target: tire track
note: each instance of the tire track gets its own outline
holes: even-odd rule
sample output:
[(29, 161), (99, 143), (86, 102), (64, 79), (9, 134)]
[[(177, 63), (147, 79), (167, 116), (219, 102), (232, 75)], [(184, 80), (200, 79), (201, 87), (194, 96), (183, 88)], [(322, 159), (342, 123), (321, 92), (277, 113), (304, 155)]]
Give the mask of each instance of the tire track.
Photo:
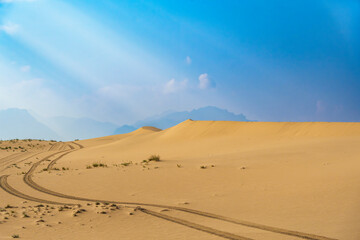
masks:
[(21, 153), (17, 152), (19, 153), (14, 153), (9, 155), (2, 158), (0, 158), (0, 161), (8, 158), (15, 157), (14, 155), (24, 154), (20, 152)]
[[(49, 158), (50, 158), (58, 154), (65, 152), (67, 152), (67, 153), (60, 156), (63, 156), (71, 152), (71, 150), (61, 150), (63, 151), (56, 152), (47, 156), (41, 160), (33, 164), (26, 174), (24, 176), (24, 180), (26, 183), (25, 178), (29, 178), (29, 176), (31, 176), (39, 165), (43, 162), (49, 160)], [(59, 158), (55, 159), (58, 160), (58, 159)], [(50, 162), (49, 166), (51, 164)]]
[[(176, 223), (198, 230), (232, 240), (254, 240), (249, 238), (244, 237), (234, 234), (218, 230), (198, 224), (187, 221), (169, 216), (149, 210), (142, 208), (138, 207), (134, 209), (139, 210), (149, 215), (155, 216), (172, 222)], [(46, 200), (30, 196), (22, 193), (13, 188), (8, 184), (7, 179), (9, 175), (4, 175), (0, 177), (0, 188), (12, 195), (27, 200), (35, 202), (42, 203), (57, 205), (65, 205), (72, 206), (77, 204), (71, 204), (58, 202), (54, 201)]]
[(22, 152), (18, 152), (20, 153), (15, 153), (7, 156), (0, 159), (1, 162), (0, 162), (2, 166), (4, 166), (13, 160), (20, 156), (22, 156), (30, 153), (26, 152), (27, 153)]
[[(45, 152), (41, 152), (34, 154), (24, 159), (21, 159), (21, 160), (14, 163), (14, 162), (9, 165), (7, 165), (4, 169), (0, 170), (0, 172), (2, 172), (6, 170), (7, 168), (13, 164), (18, 164), (23, 162), (36, 156), (42, 153), (43, 153)], [(7, 163), (8, 164), (10, 161), (7, 162)], [(14, 159), (15, 158), (11, 159), (14, 160)]]
[[(177, 218), (169, 216), (146, 209), (138, 207), (135, 209), (139, 210), (144, 213), (150, 215), (160, 218), (192, 228), (201, 231), (218, 236), (228, 239), (233, 240), (254, 240), (249, 238), (244, 237), (234, 234), (218, 230), (198, 224)], [(57, 205), (76, 205), (74, 204), (70, 204), (42, 199), (24, 194), (18, 191), (9, 185), (7, 179), (9, 175), (4, 175), (0, 177), (0, 188), (12, 195), (27, 200), (42, 203)], [(31, 169), (27, 172), (32, 174), (36, 169), (39, 164), (47, 160), (51, 157), (57, 154), (62, 153), (60, 152), (54, 153), (46, 157), (33, 165)], [(59, 156), (50, 163), (48, 167), (49, 167), (51, 163), (55, 163), (59, 159), (67, 154), (71, 153), (73, 151), (68, 151)], [(30, 174), (30, 180), (32, 180)]]
[(42, 199), (30, 196), (22, 193), (13, 188), (8, 184), (7, 179), (9, 175), (4, 175), (0, 177), (0, 186), (2, 189), (10, 194), (26, 200), (32, 201), (40, 203), (43, 203), (57, 205), (73, 205), (75, 204), (70, 204), (53, 201), (47, 200)]
[(56, 142), (55, 144), (51, 145), (51, 146), (48, 151), (62, 150), (66, 150), (67, 145), (68, 146), (72, 149), (74, 149), (70, 144), (66, 144), (62, 142)]
[(48, 151), (50, 151), (55, 150), (60, 143), (56, 143), (52, 145), (51, 146)]
[(80, 144), (73, 141), (74, 142), (70, 142), (76, 145), (81, 149), (85, 148), (84, 147), (84, 146)]
[(245, 237), (240, 236), (230, 233), (214, 229), (209, 227), (194, 223), (181, 219), (166, 215), (146, 209), (137, 206), (136, 210), (138, 210), (149, 215), (151, 215), (160, 218), (189, 227), (221, 237), (228, 239), (235, 240), (252, 240), (252, 239)]
[[(113, 201), (94, 199), (87, 198), (74, 196), (61, 193), (50, 190), (39, 185), (32, 180), (32, 175), (35, 171), (37, 167), (45, 159), (34, 164), (30, 170), (26, 173), (23, 179), (25, 183), (34, 189), (41, 192), (58, 197), (81, 201), (94, 202), (99, 202), (130, 205), (143, 206), (166, 208), (181, 211), (206, 217), (210, 218), (224, 221), (248, 227), (285, 235), (306, 239), (311, 240), (336, 240), (336, 239), (323, 236), (296, 231), (275, 227), (235, 219), (215, 214), (210, 213), (187, 208), (157, 204), (142, 203), (134, 202), (129, 202)], [(59, 156), (52, 161), (57, 161), (66, 155), (74, 151), (69, 151)], [(56, 154), (51, 154), (53, 155), (47, 157), (46, 160), (52, 156)], [(61, 152), (55, 153), (57, 154)]]
[[(51, 161), (48, 166), (47, 169), (47, 170), (51, 170), (58, 160), (62, 158), (64, 156), (72, 152), (73, 151), (75, 151), (75, 147), (70, 144), (68, 144), (66, 145), (70, 147), (70, 148), (69, 152), (66, 153)], [(77, 150), (84, 148), (82, 145), (74, 142), (70, 142), (78, 146), (80, 148), (78, 149)]]
[(47, 167), (47, 170), (51, 170), (58, 160), (62, 158), (64, 156), (74, 151), (75, 150), (70, 150), (70, 151), (63, 154), (58, 157), (50, 162)]

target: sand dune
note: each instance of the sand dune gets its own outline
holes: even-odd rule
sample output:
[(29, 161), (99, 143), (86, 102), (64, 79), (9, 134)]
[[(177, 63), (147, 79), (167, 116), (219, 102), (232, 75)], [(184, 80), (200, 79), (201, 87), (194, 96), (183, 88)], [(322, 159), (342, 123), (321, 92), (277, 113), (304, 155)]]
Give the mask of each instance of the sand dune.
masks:
[[(360, 218), (357, 213), (360, 209), (360, 123), (319, 123), (196, 121), (189, 120), (165, 130), (149, 127), (143, 127), (131, 133), (73, 142), (43, 143), (24, 152), (0, 150), (1, 187), (6, 191), (0, 191), (1, 204), (0, 221), (0, 239), (16, 234), (27, 239), (51, 239), (77, 239), (282, 239), (344, 239), (355, 240), (360, 238)], [(146, 160), (153, 154), (160, 155), (160, 162)], [(56, 209), (66, 204), (70, 206), (61, 211)], [(37, 220), (49, 222), (50, 228)], [(35, 207), (41, 202), (50, 206)], [(5, 208), (8, 203), (18, 208)], [(20, 217), (24, 210), (29, 217)], [(2, 146), (14, 144), (9, 142), (2, 142)]]

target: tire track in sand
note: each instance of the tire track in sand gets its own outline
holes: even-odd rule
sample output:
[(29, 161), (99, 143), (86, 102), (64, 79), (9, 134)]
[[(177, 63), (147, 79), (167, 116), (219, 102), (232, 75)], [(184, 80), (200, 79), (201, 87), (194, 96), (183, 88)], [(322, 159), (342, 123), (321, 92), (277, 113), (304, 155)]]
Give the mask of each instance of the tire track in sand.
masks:
[(70, 204), (53, 201), (47, 200), (42, 199), (30, 196), (22, 193), (18, 191), (9, 185), (7, 179), (9, 175), (4, 175), (0, 177), (0, 188), (12, 195), (16, 196), (23, 199), (40, 203), (43, 203), (57, 205), (73, 205), (75, 204)]
[[(96, 202), (101, 202), (110, 203), (131, 205), (142, 206), (148, 206), (153, 207), (166, 208), (181, 211), (198, 215), (205, 217), (211, 218), (228, 222), (248, 227), (285, 235), (311, 240), (336, 240), (336, 239), (323, 236), (296, 231), (275, 227), (265, 225), (231, 218), (215, 214), (210, 213), (187, 208), (157, 204), (144, 203), (132, 202), (126, 202), (103, 200), (86, 198), (82, 197), (73, 196), (53, 191), (49, 189), (43, 187), (39, 185), (32, 180), (32, 175), (35, 171), (37, 167), (42, 161), (41, 161), (34, 164), (30, 170), (26, 173), (23, 179), (25, 183), (36, 190), (44, 193), (62, 198), (64, 198), (81, 201)], [(59, 156), (52, 161), (57, 161), (67, 154), (74, 151), (67, 152)], [(160, 214), (168, 217), (168, 215)]]
[(73, 141), (74, 142), (70, 142), (78, 146), (80, 150), (81, 149), (85, 147), (84, 146), (80, 144)]
[(194, 223), (181, 219), (170, 216), (153, 211), (144, 208), (138, 207), (135, 209), (138, 210), (149, 215), (151, 215), (160, 218), (189, 227), (221, 237), (234, 240), (253, 240), (250, 238), (244, 237), (230, 233), (218, 230), (205, 226)]
[(0, 163), (2, 167), (6, 166), (8, 163), (12, 162), (12, 160), (16, 159), (18, 157), (29, 154), (28, 152), (17, 152), (19, 153), (14, 153), (5, 157), (4, 157), (0, 159)]
[[(169, 216), (149, 210), (143, 208), (137, 207), (136, 209), (146, 214), (158, 217), (166, 220), (172, 222), (180, 224), (191, 228), (211, 234), (224, 238), (232, 240), (252, 240), (254, 239), (244, 237), (234, 234), (218, 230), (205, 226)], [(71, 204), (54, 201), (47, 200), (34, 197), (22, 193), (15, 189), (9, 185), (7, 179), (9, 175), (4, 175), (0, 177), (0, 188), (1, 188), (8, 193), (23, 199), (36, 202), (57, 205), (74, 205), (76, 204)], [(50, 155), (40, 161), (36, 163), (37, 165), (51, 157), (61, 152), (59, 152)], [(71, 152), (67, 152), (55, 159), (56, 160)], [(36, 166), (33, 170), (34, 171), (36, 170)]]
[(19, 161), (13, 162), (11, 161), (15, 159), (16, 159), (17, 156), (13, 158), (5, 164), (9, 164), (7, 163), (11, 162), (11, 164), (6, 166), (6, 167), (0, 170), (0, 172), (1, 172), (5, 171), (8, 167), (14, 164), (18, 164), (23, 162), (42, 153), (45, 153), (43, 152), (38, 152), (40, 153), (36, 153), (24, 159), (20, 159)]

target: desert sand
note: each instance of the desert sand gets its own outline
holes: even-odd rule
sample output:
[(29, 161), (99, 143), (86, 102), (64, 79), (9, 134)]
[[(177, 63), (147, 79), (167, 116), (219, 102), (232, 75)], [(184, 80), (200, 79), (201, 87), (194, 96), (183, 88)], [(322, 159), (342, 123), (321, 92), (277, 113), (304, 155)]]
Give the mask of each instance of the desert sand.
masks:
[[(0, 239), (174, 239), (252, 239), (256, 240), (307, 239), (320, 240), (339, 239), (360, 240), (360, 156), (360, 123), (340, 123), (312, 122), (297, 123), (281, 122), (252, 122), (196, 121), (188, 120), (178, 125), (162, 131), (152, 127), (143, 127), (131, 133), (71, 142), (55, 142), (31, 140), (1, 141), (0, 146), (0, 226)], [(150, 155), (160, 155), (160, 161), (148, 161)]]

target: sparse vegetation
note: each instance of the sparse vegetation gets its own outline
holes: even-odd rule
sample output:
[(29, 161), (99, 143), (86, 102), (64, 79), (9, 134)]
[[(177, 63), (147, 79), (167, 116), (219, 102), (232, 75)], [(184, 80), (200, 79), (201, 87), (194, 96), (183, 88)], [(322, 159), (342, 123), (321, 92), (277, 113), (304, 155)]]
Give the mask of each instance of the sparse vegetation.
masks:
[(133, 163), (131, 162), (125, 162), (120, 164), (123, 166), (128, 166)]
[(180, 168), (183, 166), (181, 164), (177, 164), (177, 167)]
[(159, 162), (160, 160), (160, 155), (151, 155), (148, 159), (148, 161), (154, 161)]
[(12, 237), (13, 238), (19, 238), (21, 237), (17, 234), (13, 234)]
[(208, 166), (203, 166), (205, 165), (199, 167), (202, 169), (206, 169), (207, 167)]
[(103, 163), (93, 163), (92, 166), (93, 167), (95, 168), (100, 167), (107, 167), (107, 165)]

